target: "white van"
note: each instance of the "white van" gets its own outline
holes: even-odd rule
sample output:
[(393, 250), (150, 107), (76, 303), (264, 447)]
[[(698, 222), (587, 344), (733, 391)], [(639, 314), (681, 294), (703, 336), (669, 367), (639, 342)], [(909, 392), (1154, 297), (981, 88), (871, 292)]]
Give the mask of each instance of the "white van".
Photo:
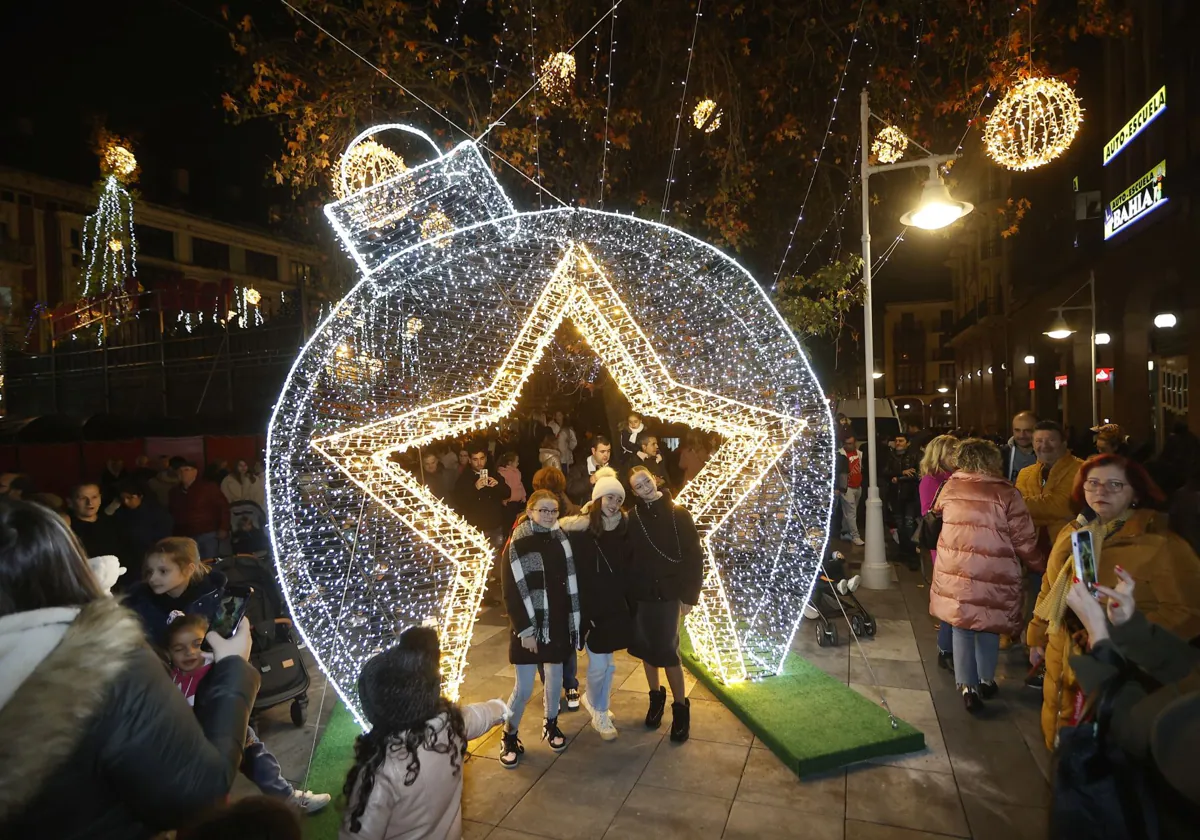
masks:
[[(903, 429), (900, 417), (895, 404), (891, 399), (875, 398), (876, 432), (880, 439), (889, 440), (901, 433)], [(838, 400), (833, 409), (835, 417), (839, 413), (846, 416), (850, 421), (856, 437), (862, 446), (866, 444), (867, 418), (867, 400), (862, 398)]]

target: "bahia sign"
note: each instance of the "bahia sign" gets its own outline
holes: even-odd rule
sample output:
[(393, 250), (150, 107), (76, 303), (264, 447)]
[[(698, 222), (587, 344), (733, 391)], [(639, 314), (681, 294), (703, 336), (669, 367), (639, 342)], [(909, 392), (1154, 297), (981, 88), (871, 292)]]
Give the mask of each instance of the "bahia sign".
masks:
[(1104, 239), (1109, 239), (1132, 222), (1146, 215), (1166, 203), (1167, 199), (1164, 189), (1165, 184), (1166, 164), (1165, 159), (1110, 202), (1105, 211), (1105, 224)]

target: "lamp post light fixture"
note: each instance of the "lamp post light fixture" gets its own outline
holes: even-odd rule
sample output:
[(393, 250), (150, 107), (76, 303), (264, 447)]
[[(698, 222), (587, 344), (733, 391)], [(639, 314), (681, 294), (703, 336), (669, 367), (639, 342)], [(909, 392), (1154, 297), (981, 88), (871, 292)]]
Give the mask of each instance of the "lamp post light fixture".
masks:
[(1153, 323), (1156, 328), (1174, 328), (1177, 324), (1177, 316), (1171, 312), (1166, 312), (1155, 315)]
[(949, 387), (944, 385), (937, 388), (938, 393), (945, 394), (949, 392)]
[(1032, 354), (1024, 356), (1024, 363), (1028, 365), (1032, 365), (1036, 363), (1036, 358)]
[[(870, 193), (868, 185), (869, 176), (894, 170), (924, 167), (929, 171), (918, 206), (901, 217), (901, 224), (930, 230), (944, 227), (973, 211), (973, 204), (953, 199), (938, 171), (940, 165), (956, 159), (958, 154), (934, 155), (914, 141), (909, 142), (928, 156), (918, 159), (884, 164), (870, 165), (868, 151), (871, 147), (870, 128), (871, 115), (868, 92), (865, 88), (861, 94), (860, 112), (861, 156), (862, 253), (863, 265), (865, 357), (873, 360), (872, 270), (870, 223)], [(862, 584), (869, 589), (888, 589), (891, 584), (891, 571), (886, 560), (882, 505), (878, 484), (878, 464), (874, 381), (883, 375), (876, 372), (866, 379), (866, 391), (868, 454), (868, 489), (866, 505), (865, 556), (861, 570)]]
[(1095, 335), (1095, 345), (1107, 345), (1111, 343), (1111, 335), (1105, 332), (1100, 332)]
[[(1067, 311), (1089, 311), (1091, 316), (1091, 339), (1090, 343), (1091, 355), (1090, 361), (1091, 371), (1087, 379), (1090, 384), (1092, 426), (1098, 425), (1098, 403), (1095, 377), (1096, 363), (1096, 346), (1099, 342), (1096, 327), (1095, 283), (1094, 272), (1089, 272), (1089, 279), (1066, 299), (1063, 305), (1052, 308), (1057, 314), (1049, 329), (1043, 333), (1053, 340), (1063, 340), (1068, 338), (1076, 331), (1067, 324), (1063, 313)], [(1090, 301), (1087, 305), (1065, 306), (1067, 302), (1086, 287), (1090, 289)], [(1173, 327), (1175, 320), (1175, 315), (1169, 315)], [(1158, 321), (1161, 315), (1154, 318), (1157, 327)]]

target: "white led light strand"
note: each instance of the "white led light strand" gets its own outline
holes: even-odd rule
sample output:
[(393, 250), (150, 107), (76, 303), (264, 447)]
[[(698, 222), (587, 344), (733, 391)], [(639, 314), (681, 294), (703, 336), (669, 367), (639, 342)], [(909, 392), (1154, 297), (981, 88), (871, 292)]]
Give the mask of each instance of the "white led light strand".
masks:
[(606, 96), (604, 130), (604, 144), (602, 154), (602, 169), (600, 179), (600, 186), (598, 207), (602, 210), (604, 206), (604, 197), (607, 173), (607, 158), (611, 143), (609, 132), (609, 121), (612, 103), (613, 70), (616, 44), (615, 36), (616, 16), (616, 4), (610, 11), (611, 15), (609, 59), (606, 71)]
[(105, 181), (96, 212), (85, 218), (81, 246), (84, 269), (83, 284), (83, 297), (90, 297), (122, 288), (127, 278), (136, 276), (136, 240), (134, 226), (132, 199), (115, 174), (110, 174)]
[(697, 5), (693, 33), (688, 52), (688, 58), (682, 87), (679, 110), (676, 117), (675, 128), (671, 153), (659, 221), (664, 221), (669, 211), (670, 194), (674, 179), (676, 161), (679, 150), (679, 141), (687, 95), (687, 90), (701, 16), (702, 0), (697, 0)]
[[(493, 428), (512, 416), (529, 376), (552, 349), (559, 326), (570, 320), (624, 396), (642, 413), (719, 435), (720, 446), (678, 499), (695, 517), (706, 556), (701, 601), (687, 621), (697, 654), (727, 683), (773, 675), (781, 668), (825, 551), (832, 487), (832, 425), (827, 403), (797, 341), (752, 276), (715, 248), (667, 226), (613, 213), (567, 208), (516, 214), (474, 145), (463, 144), (446, 155), (329, 206), (325, 211), (365, 277), (324, 319), (291, 370), (270, 424), (268, 438), (268, 508), (280, 579), (300, 632), (343, 699), (361, 717), (353, 687), (362, 664), (413, 624), (436, 625), (443, 645), (443, 688), (456, 697), (493, 550), (487, 540), (399, 463), (434, 443)], [(435, 205), (453, 227), (428, 236), (419, 223)], [(389, 199), (412, 202), (404, 209), (386, 206)], [(373, 213), (390, 220), (375, 226)]]

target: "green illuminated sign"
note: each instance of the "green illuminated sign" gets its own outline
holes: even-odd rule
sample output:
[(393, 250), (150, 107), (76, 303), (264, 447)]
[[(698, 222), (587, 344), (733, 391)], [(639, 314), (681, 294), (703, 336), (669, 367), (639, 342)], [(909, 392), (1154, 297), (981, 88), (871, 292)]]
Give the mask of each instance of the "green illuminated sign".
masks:
[(1116, 135), (1105, 144), (1103, 154), (1103, 164), (1107, 165), (1111, 160), (1160, 114), (1166, 109), (1166, 90), (1164, 85), (1146, 102)]
[(1111, 201), (1105, 211), (1105, 227), (1104, 238), (1108, 239), (1132, 222), (1146, 215), (1168, 201), (1164, 191), (1166, 168), (1165, 159)]

